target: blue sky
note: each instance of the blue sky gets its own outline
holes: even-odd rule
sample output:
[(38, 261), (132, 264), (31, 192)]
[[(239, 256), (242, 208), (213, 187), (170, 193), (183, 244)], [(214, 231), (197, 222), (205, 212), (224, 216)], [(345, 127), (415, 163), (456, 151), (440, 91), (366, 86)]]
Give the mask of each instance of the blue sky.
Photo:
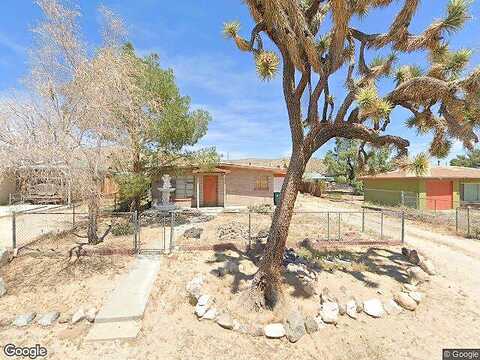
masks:
[[(99, 42), (99, 21), (97, 7), (102, 4), (112, 9), (123, 18), (128, 27), (130, 39), (140, 54), (159, 53), (162, 66), (173, 68), (182, 92), (191, 97), (193, 106), (208, 110), (214, 116), (208, 134), (201, 142), (202, 146), (214, 146), (226, 157), (233, 158), (255, 157), (274, 158), (288, 156), (290, 149), (290, 133), (279, 79), (266, 83), (257, 79), (252, 56), (239, 52), (232, 42), (224, 39), (221, 32), (223, 22), (230, 20), (239, 20), (242, 24), (245, 36), (249, 31), (252, 24), (246, 7), (241, 0), (186, 0), (173, 2), (155, 0), (115, 1), (77, 0), (83, 15), (80, 20), (85, 39), (88, 43), (95, 44)], [(21, 88), (21, 79), (28, 70), (28, 49), (31, 45), (32, 37), (30, 30), (40, 19), (40, 11), (31, 0), (3, 0), (0, 16), (0, 97), (15, 88)], [(470, 47), (475, 51), (471, 68), (480, 64), (480, 24), (478, 20), (480, 13), (480, 4), (477, 0), (472, 7), (473, 18), (461, 32), (452, 37), (452, 48)], [(414, 131), (405, 129), (403, 125), (408, 113), (397, 109), (393, 113), (389, 133), (405, 136), (411, 141), (410, 152), (415, 153), (427, 149), (430, 137), (418, 137)], [(410, 28), (412, 32), (420, 32), (434, 19), (442, 16), (447, 1), (424, 0)], [(396, 1), (389, 9), (373, 12), (364, 21), (355, 20), (356, 25), (368, 32), (382, 32), (386, 30), (391, 20), (403, 1)], [(342, 85), (342, 80), (339, 76), (331, 85), (335, 97), (340, 100), (345, 92)], [(410, 63), (412, 59), (425, 65), (425, 54), (413, 54), (408, 58), (400, 58), (400, 63)], [(455, 143), (451, 156), (464, 152), (461, 144)], [(320, 158), (333, 144), (327, 144), (314, 155)], [(390, 89), (381, 84), (380, 91)]]

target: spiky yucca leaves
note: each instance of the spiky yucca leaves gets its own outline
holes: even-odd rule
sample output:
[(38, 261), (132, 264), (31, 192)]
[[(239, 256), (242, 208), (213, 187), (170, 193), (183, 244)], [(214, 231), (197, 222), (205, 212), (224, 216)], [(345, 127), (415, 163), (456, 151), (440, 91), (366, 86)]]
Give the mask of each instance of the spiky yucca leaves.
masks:
[(257, 73), (262, 80), (270, 80), (275, 77), (278, 71), (279, 67), (280, 61), (276, 53), (271, 51), (262, 51), (255, 56), (256, 67)]
[(397, 69), (395, 76), (396, 86), (397, 86), (402, 83), (411, 79), (423, 76), (423, 71), (419, 66), (413, 65), (404, 65)]
[(413, 158), (403, 157), (397, 160), (397, 166), (401, 169), (408, 172), (413, 174), (419, 177), (425, 176), (429, 173), (430, 167), (430, 158), (428, 154), (424, 152), (418, 154)]
[(331, 34), (329, 33), (327, 34), (325, 34), (319, 38), (316, 42), (316, 47), (319, 54), (321, 56), (327, 51), (330, 46), (331, 40)]
[(376, 123), (383, 119), (387, 119), (390, 114), (392, 108), (391, 104), (387, 101), (380, 98), (376, 89), (373, 85), (362, 89), (357, 93), (356, 100), (358, 102), (360, 110), (359, 116), (362, 118), (370, 118)]
[(468, 10), (470, 5), (471, 5), (472, 1), (468, 0), (450, 0), (447, 9), (447, 14), (446, 18), (442, 22), (442, 26), (447, 32), (451, 32), (458, 31), (470, 17)]
[(232, 22), (228, 22), (224, 23), (223, 32), (224, 37), (227, 38), (234, 38), (239, 35), (238, 34), (240, 30), (240, 23), (237, 21), (230, 21)]
[(429, 153), (434, 156), (440, 159), (447, 157), (450, 151), (452, 144), (452, 142), (446, 138), (446, 134), (442, 131), (437, 131), (434, 136), (433, 141), (432, 141), (429, 149)]

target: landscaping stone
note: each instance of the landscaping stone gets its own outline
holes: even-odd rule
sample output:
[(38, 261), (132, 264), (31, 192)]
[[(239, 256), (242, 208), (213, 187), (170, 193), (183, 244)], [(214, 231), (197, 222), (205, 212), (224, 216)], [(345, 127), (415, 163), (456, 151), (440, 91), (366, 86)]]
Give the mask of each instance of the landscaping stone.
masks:
[(346, 311), (347, 315), (353, 319), (357, 319), (357, 305), (355, 301), (356, 300), (351, 300), (346, 303)]
[(412, 285), (416, 285), (424, 282), (428, 280), (428, 276), (420, 267), (416, 266), (417, 267), (413, 267), (408, 270), (409, 282)]
[(6, 285), (4, 281), (0, 276), (0, 297), (4, 296), (7, 292), (7, 290)]
[(319, 329), (319, 325), (317, 321), (314, 317), (310, 316), (307, 316), (305, 319), (305, 328), (307, 333), (310, 334), (317, 332)]
[(46, 313), (37, 318), (37, 324), (41, 325), (42, 326), (49, 326), (51, 325), (59, 318), (60, 314), (60, 313), (55, 311), (53, 312)]
[(9, 261), (10, 253), (7, 249), (3, 248), (0, 248), (0, 268), (4, 266), (5, 265), (7, 265)]
[(415, 285), (409, 284), (403, 284), (403, 288), (406, 292), (415, 291), (417, 290), (417, 287)]
[(346, 305), (344, 304), (339, 304), (339, 314), (342, 316), (346, 314)]
[(319, 330), (327, 327), (327, 324), (322, 320), (321, 316), (317, 316), (316, 318), (315, 316), (315, 320), (317, 323)]
[(407, 294), (418, 304), (420, 303), (423, 297), (423, 294), (417, 291), (412, 291)]
[(264, 328), (262, 325), (256, 324), (252, 324), (248, 329), (249, 334), (256, 337), (265, 335)]
[(230, 314), (226, 313), (224, 313), (220, 315), (216, 318), (217, 324), (226, 329), (233, 329), (233, 320)]
[(322, 319), (325, 323), (331, 323), (336, 324), (337, 322), (339, 311), (338, 304), (335, 302), (327, 301), (322, 304), (322, 307), (320, 311), (320, 315)]
[(30, 313), (19, 315), (15, 318), (13, 325), (19, 327), (23, 327), (28, 325), (32, 323), (32, 322), (36, 316), (36, 312), (32, 312)]
[(200, 239), (202, 232), (203, 234), (203, 228), (193, 227), (188, 229), (183, 233), (184, 238)]
[(356, 309), (358, 314), (359, 313), (363, 312), (363, 302), (359, 300), (355, 300), (356, 304)]
[(304, 336), (306, 331), (305, 328), (305, 323), (304, 319), (302, 315), (298, 310), (294, 310), (289, 313), (286, 320), (285, 329), (288, 340), (293, 343), (297, 342), (300, 338)]
[(286, 334), (283, 324), (279, 323), (271, 323), (273, 324), (269, 324), (264, 327), (264, 333), (266, 337), (271, 338), (281, 338), (285, 336)]
[(198, 299), (197, 305), (202, 306), (206, 306), (209, 302), (210, 304), (211, 297), (208, 295), (201, 295)]
[(242, 260), (239, 265), (239, 271), (246, 275), (253, 275), (257, 272), (258, 268), (257, 267), (252, 261), (248, 260)]
[(69, 323), (71, 319), (71, 315), (67, 313), (61, 313), (59, 318), (58, 319), (58, 323), (62, 324)]
[(72, 316), (71, 323), (74, 324), (75, 324), (85, 319), (86, 317), (85, 311), (83, 308), (79, 308)]
[(203, 316), (202, 319), (211, 320), (215, 320), (217, 316), (218, 313), (216, 309), (215, 308), (211, 308), (207, 310)]
[(331, 295), (328, 288), (326, 287), (324, 287), (321, 292), (320, 296), (320, 300), (321, 304), (325, 303), (326, 302), (335, 302), (335, 300), (334, 296)]
[(390, 315), (397, 315), (402, 312), (402, 308), (392, 299), (390, 299), (384, 304), (384, 308), (387, 314)]
[(407, 293), (401, 292), (396, 294), (395, 293), (394, 299), (401, 307), (408, 310), (413, 311), (417, 308), (417, 304)]
[(384, 309), (381, 301), (377, 299), (372, 299), (364, 301), (364, 307), (363, 305), (364, 311), (365, 313), (375, 318), (380, 318), (384, 316), (385, 315), (385, 311)]
[(94, 307), (90, 307), (85, 313), (85, 317), (89, 322), (93, 323), (95, 320), (97, 312), (97, 309)]
[(201, 295), (202, 288), (204, 281), (204, 277), (202, 274), (198, 274), (186, 285), (186, 289), (187, 293), (192, 300), (197, 301), (198, 299)]
[(197, 316), (197, 317), (201, 318), (205, 315), (209, 308), (207, 305), (201, 305), (197, 304), (195, 307), (195, 313)]
[(436, 272), (435, 267), (432, 261), (430, 260), (424, 259), (426, 260), (422, 260), (419, 264), (419, 267), (429, 275), (436, 275)]

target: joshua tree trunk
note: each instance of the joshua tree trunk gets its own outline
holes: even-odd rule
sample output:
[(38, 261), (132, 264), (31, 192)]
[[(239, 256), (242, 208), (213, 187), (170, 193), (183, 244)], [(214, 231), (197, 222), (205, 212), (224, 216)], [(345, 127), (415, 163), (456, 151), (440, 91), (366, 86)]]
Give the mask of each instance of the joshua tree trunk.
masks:
[(252, 291), (254, 295), (253, 299), (256, 308), (274, 307), (278, 300), (280, 293), (281, 276), (284, 251), (288, 235), (289, 228), (293, 213), (295, 203), (305, 168), (306, 162), (301, 151), (298, 151), (292, 155), (285, 179), (283, 184), (280, 203), (275, 210), (265, 251), (258, 271), (255, 276)]

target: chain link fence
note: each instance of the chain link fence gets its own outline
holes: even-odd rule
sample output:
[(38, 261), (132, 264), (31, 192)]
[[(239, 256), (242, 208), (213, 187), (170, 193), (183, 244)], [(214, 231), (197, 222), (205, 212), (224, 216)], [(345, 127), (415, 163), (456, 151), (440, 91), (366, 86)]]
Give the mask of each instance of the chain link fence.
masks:
[[(287, 240), (287, 247), (294, 247), (299, 246), (306, 241), (319, 247), (355, 245), (397, 245), (403, 243), (405, 235), (405, 221), (401, 211), (398, 215), (388, 210), (382, 211), (365, 210), (361, 211), (338, 211), (332, 212), (324, 211), (310, 212), (298, 211), (293, 212)], [(222, 247), (235, 246), (250, 247), (266, 241), (269, 233), (273, 212), (237, 212), (233, 213), (225, 212), (212, 217), (204, 216), (198, 220), (193, 216), (189, 222), (175, 228), (175, 246), (186, 249), (208, 249)], [(142, 228), (142, 237), (145, 232)]]
[[(62, 206), (58, 207), (41, 207), (23, 211), (13, 211), (11, 215), (5, 216), (0, 219), (2, 238), (2, 246), (15, 249), (21, 249), (34, 246), (39, 250), (44, 248), (52, 250), (70, 246), (74, 244), (87, 242), (87, 232), (89, 220), (88, 212), (80, 211), (74, 206), (69, 207)], [(97, 235), (103, 239), (101, 249), (109, 248), (109, 253), (114, 251), (133, 253), (138, 246), (140, 231), (137, 214), (133, 212), (113, 212), (101, 211), (97, 218)]]

